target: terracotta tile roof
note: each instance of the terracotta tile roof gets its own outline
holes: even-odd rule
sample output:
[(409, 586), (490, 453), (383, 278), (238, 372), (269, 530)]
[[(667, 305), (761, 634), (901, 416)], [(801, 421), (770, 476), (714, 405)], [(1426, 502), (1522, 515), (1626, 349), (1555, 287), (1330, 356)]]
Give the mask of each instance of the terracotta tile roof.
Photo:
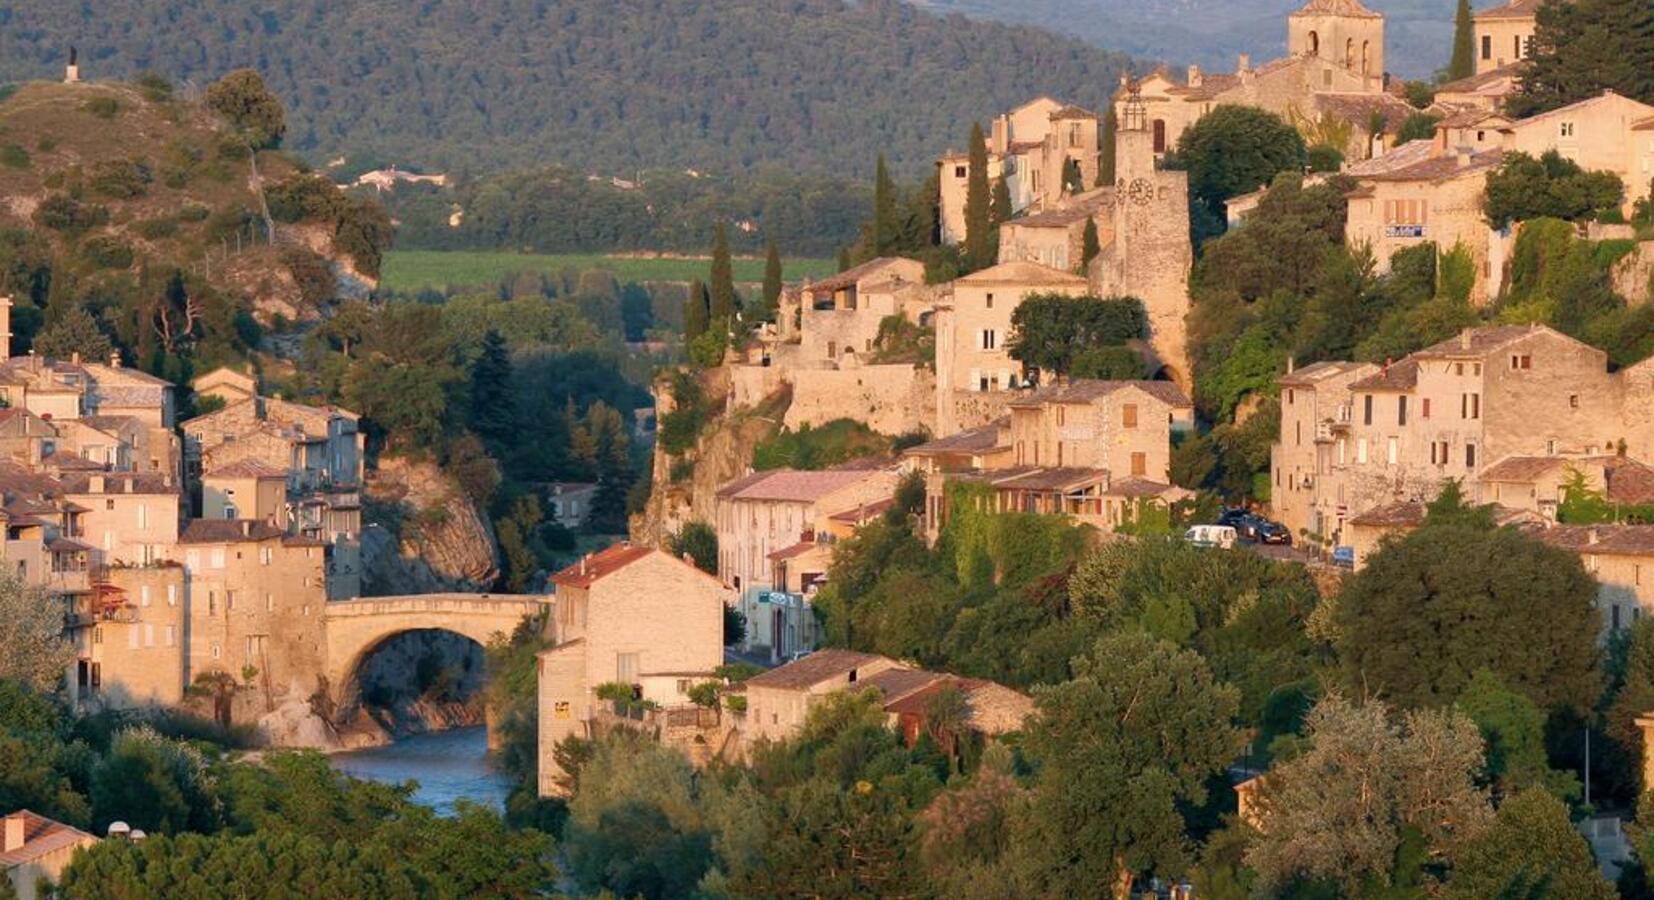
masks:
[[(1443, 152), (1409, 164), (1400, 165), (1384, 171), (1358, 175), (1362, 180), (1383, 181), (1441, 181), (1480, 173), (1497, 167), (1503, 159), (1504, 151), (1501, 147), (1467, 154), (1463, 161), (1458, 151)], [(1392, 154), (1386, 154), (1370, 162), (1385, 160)], [(1409, 143), (1398, 149), (1410, 148), (1417, 141)], [(1432, 152), (1435, 145), (1431, 141)]]
[(882, 656), (841, 649), (825, 649), (816, 651), (801, 659), (749, 678), (746, 682), (748, 688), (763, 687), (791, 690), (807, 689), (823, 682), (842, 678), (855, 669), (884, 660)]
[(1284, 386), (1312, 386), (1322, 379), (1349, 373), (1369, 364), (1335, 360), (1333, 361), (1321, 361), (1298, 367), (1294, 371), (1284, 374), (1277, 379), (1277, 383)]
[(1382, 367), (1379, 372), (1351, 383), (1349, 389), (1353, 391), (1367, 391), (1410, 390), (1416, 386), (1419, 369), (1419, 362), (1411, 356), (1398, 362)]
[(1087, 110), (1076, 105), (1066, 105), (1050, 114), (1050, 119), (1055, 120), (1077, 118), (1086, 118), (1095, 119), (1099, 118), (1097, 113)]
[(889, 703), (897, 701), (948, 677), (944, 674), (918, 669), (900, 667), (885, 670), (858, 681), (856, 688), (871, 687), (879, 689), (885, 697), (887, 710)]
[(1171, 485), (1162, 483), (1139, 477), (1132, 477), (1115, 481), (1111, 484), (1105, 493), (1109, 496), (1132, 498), (1138, 498), (1158, 496), (1174, 489)]
[(1437, 94), (1475, 93), (1506, 79), (1513, 79), (1520, 75), (1524, 66), (1519, 62), (1483, 72), (1445, 83), (1436, 88)]
[(1486, 468), (1479, 474), (1479, 480), (1486, 481), (1523, 483), (1532, 481), (1559, 467), (1564, 462), (1575, 464), (1576, 460), (1545, 456), (1515, 456), (1505, 458)]
[(1013, 155), (1017, 155), (1043, 148), (1045, 141), (1041, 139), (1039, 140), (1029, 140), (1011, 141), (1008, 146), (1009, 153)]
[(956, 283), (971, 285), (1000, 285), (1060, 286), (1083, 287), (1089, 283), (1086, 278), (1028, 261), (1013, 261), (999, 264), (957, 279)]
[(1358, 0), (1311, 0), (1292, 14), (1292, 16), (1309, 15), (1333, 15), (1366, 18), (1384, 18), (1380, 14), (1368, 8)]
[(1456, 359), (1488, 356), (1517, 341), (1538, 334), (1546, 334), (1579, 346), (1587, 346), (1544, 325), (1502, 325), (1470, 329), (1466, 332), (1415, 352), (1412, 356), (1420, 358), (1451, 358)]
[(1348, 523), (1354, 526), (1377, 527), (1415, 527), (1423, 522), (1427, 511), (1424, 503), (1415, 501), (1404, 501), (1377, 507), (1354, 517)]
[(1472, 13), (1473, 20), (1509, 18), (1533, 18), (1546, 0), (1510, 0), (1501, 5)]
[(1533, 523), (1521, 528), (1524, 532), (1554, 547), (1584, 554), (1642, 556), (1654, 555), (1654, 525), (1546, 525)]
[(195, 519), (191, 521), (180, 536), (179, 542), (185, 544), (201, 544), (258, 542), (284, 537), (283, 532), (260, 520)]
[(287, 475), (286, 470), (255, 459), (247, 459), (220, 467), (212, 468), (203, 473), (203, 478), (238, 478), (285, 479)]
[[(180, 486), (161, 472), (65, 472), (61, 477), (62, 491), (67, 494), (161, 494), (165, 495), (182, 493)], [(91, 480), (97, 477), (104, 479), (102, 492), (93, 491)]]
[(860, 281), (903, 259), (899, 257), (879, 257), (823, 279), (805, 284), (802, 289), (810, 292), (835, 291), (851, 287)]
[(1393, 95), (1380, 93), (1329, 92), (1313, 94), (1314, 103), (1322, 113), (1336, 116), (1363, 129), (1367, 128), (1375, 112), (1383, 117), (1386, 130), (1392, 130), (1417, 111), (1404, 100)]
[(1026, 695), (991, 681), (951, 675), (943, 675), (930, 684), (901, 698), (888, 702), (884, 706), (885, 712), (896, 715), (923, 716), (933, 697), (951, 686), (959, 690), (965, 695), (969, 726), (978, 731), (987, 734), (999, 734), (1020, 729), (1024, 720), (1036, 710), (1032, 699)]
[(825, 546), (812, 541), (801, 541), (788, 547), (769, 553), (767, 558), (772, 561), (783, 561), (799, 557), (815, 550), (819, 547)]
[(924, 456), (960, 453), (974, 453), (991, 451), (1008, 445), (1001, 442), (1001, 430), (1009, 427), (1008, 417), (1001, 417), (985, 425), (963, 431), (909, 448), (904, 453), (913, 455)]
[(1015, 474), (992, 473), (991, 483), (995, 489), (1044, 491), (1061, 491), (1096, 484), (1102, 484), (1108, 482), (1108, 471), (1100, 469), (1073, 467), (1042, 467), (1024, 471), (1004, 470)]
[(888, 497), (870, 503), (862, 504), (856, 507), (833, 514), (829, 516), (831, 521), (858, 524), (865, 522), (879, 515), (894, 506), (895, 501), (894, 497)]
[(42, 463), (46, 466), (60, 470), (81, 471), (102, 471), (105, 467), (104, 465), (63, 450), (59, 450), (42, 459)]
[(1654, 468), (1637, 460), (1621, 457), (1617, 457), (1605, 464), (1605, 475), (1607, 483), (1606, 497), (1610, 502), (1637, 505), (1654, 504)]
[(1175, 408), (1192, 408), (1192, 402), (1174, 382), (1145, 380), (1069, 379), (1040, 387), (1009, 402), (1008, 406), (1015, 408), (1035, 407), (1047, 403), (1089, 403), (1122, 390), (1137, 389)]
[(727, 484), (716, 493), (718, 497), (743, 500), (794, 502), (813, 502), (837, 491), (865, 480), (876, 470), (858, 469), (836, 469), (817, 471), (802, 471), (782, 469), (756, 473)]
[(98, 838), (88, 833), (24, 809), (9, 814), (4, 817), (4, 825), (19, 819), (23, 822), (24, 842), (20, 847), (0, 852), (0, 869), (7, 869), (35, 861), (48, 854), (83, 843), (95, 843)]
[(550, 580), (559, 587), (588, 588), (602, 578), (621, 570), (627, 566), (659, 551), (648, 546), (622, 542), (585, 557), (553, 575)]

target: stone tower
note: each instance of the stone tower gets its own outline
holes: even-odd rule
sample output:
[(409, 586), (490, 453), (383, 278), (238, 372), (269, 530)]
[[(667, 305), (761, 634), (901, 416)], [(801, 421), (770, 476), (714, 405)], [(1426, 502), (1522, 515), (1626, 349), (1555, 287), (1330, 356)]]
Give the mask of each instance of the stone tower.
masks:
[(1290, 15), (1288, 21), (1288, 50), (1292, 56), (1313, 56), (1326, 60), (1365, 77), (1381, 77), (1384, 73), (1384, 16), (1362, 5), (1361, 0), (1310, 0), (1305, 6)]
[(1188, 279), (1193, 259), (1189, 230), (1187, 173), (1156, 169), (1153, 135), (1137, 85), (1131, 85), (1129, 97), (1122, 107), (1116, 134), (1116, 181), (1112, 203), (1105, 208), (1110, 215), (1113, 239), (1093, 264), (1090, 274), (1095, 291), (1102, 296), (1132, 296), (1142, 300), (1149, 320), (1151, 350), (1160, 369), (1187, 391), (1192, 387), (1186, 348), (1186, 316), (1189, 308)]

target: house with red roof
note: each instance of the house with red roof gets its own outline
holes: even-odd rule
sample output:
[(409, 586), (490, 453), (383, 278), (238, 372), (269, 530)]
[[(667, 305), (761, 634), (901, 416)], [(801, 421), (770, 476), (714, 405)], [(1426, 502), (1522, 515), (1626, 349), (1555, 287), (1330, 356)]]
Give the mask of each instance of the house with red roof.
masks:
[(19, 900), (33, 900), (40, 895), (39, 886), (41, 882), (55, 883), (78, 849), (96, 844), (98, 840), (94, 835), (26, 810), (17, 810), (0, 820), (0, 864)]
[(562, 772), (553, 755), (556, 744), (568, 737), (595, 738), (617, 716), (629, 714), (597, 695), (605, 685), (623, 686), (634, 700), (669, 715), (679, 710), (699, 719), (689, 694), (694, 685), (715, 679), (715, 670), (723, 661), (724, 610), (734, 597), (720, 580), (680, 558), (651, 547), (623, 542), (582, 558), (551, 577), (555, 588), (553, 646), (538, 655), (539, 791), (543, 797), (558, 794)]

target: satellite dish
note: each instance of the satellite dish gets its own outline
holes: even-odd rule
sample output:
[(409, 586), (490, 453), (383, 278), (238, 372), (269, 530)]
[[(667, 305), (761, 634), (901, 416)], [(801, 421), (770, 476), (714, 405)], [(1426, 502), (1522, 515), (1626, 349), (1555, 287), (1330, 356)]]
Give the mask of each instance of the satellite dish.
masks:
[(114, 821), (108, 827), (107, 832), (107, 836), (111, 838), (122, 837), (122, 838), (129, 837), (132, 832), (131, 827), (123, 821)]
[(131, 831), (130, 836), (130, 841), (137, 842), (144, 840), (147, 836), (143, 830), (135, 830), (137, 829)]

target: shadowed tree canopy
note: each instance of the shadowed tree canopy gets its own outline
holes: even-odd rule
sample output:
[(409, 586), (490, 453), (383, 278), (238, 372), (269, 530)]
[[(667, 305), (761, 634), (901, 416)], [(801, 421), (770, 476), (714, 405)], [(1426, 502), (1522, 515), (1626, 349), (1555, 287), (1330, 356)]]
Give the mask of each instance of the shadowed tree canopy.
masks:
[(1094, 296), (1073, 297), (1051, 294), (1031, 294), (1018, 305), (1012, 316), (1012, 333), (1007, 346), (1009, 355), (1023, 365), (1025, 371), (1038, 371), (1059, 375), (1069, 374), (1078, 354), (1099, 348), (1120, 346), (1147, 337), (1148, 325), (1142, 301), (1129, 297), (1102, 298)]
[(1520, 118), (1600, 95), (1606, 89), (1646, 103), (1654, 103), (1654, 6), (1643, 0), (1577, 0), (1573, 2), (1549, 2), (1539, 5), (1530, 61), (1522, 76), (1522, 91), (1510, 102), (1509, 111)]
[(1272, 112), (1252, 107), (1222, 105), (1200, 119), (1180, 136), (1175, 158), (1170, 164), (1188, 171), (1191, 205), (1200, 207), (1206, 215), (1221, 223), (1226, 219), (1225, 200), (1270, 185), (1277, 174), (1287, 171), (1301, 171), (1306, 162), (1306, 145), (1298, 131)]
[(1345, 682), (1351, 691), (1380, 696), (1403, 708), (1438, 707), (1451, 703), (1466, 689), (1474, 672), (1485, 669), (1544, 709), (1587, 709), (1599, 691), (1597, 585), (1575, 554), (1554, 548), (1510, 528), (1493, 528), (1485, 512), (1465, 507), (1452, 486), (1434, 503), (1423, 526), (1403, 537), (1385, 542), (1363, 569), (1348, 580), (1335, 599), (1336, 640)]

